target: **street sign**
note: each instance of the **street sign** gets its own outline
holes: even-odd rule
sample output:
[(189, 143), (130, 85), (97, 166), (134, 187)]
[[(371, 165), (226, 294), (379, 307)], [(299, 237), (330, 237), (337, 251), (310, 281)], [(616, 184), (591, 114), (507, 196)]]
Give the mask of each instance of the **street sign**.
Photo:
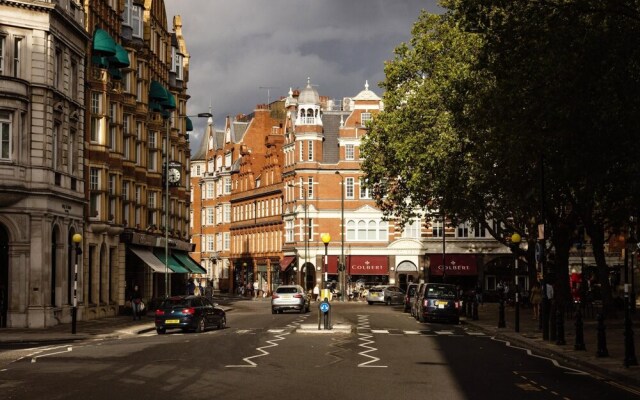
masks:
[(329, 312), (330, 306), (331, 305), (327, 302), (322, 302), (320, 305), (320, 310), (324, 313), (325, 313)]

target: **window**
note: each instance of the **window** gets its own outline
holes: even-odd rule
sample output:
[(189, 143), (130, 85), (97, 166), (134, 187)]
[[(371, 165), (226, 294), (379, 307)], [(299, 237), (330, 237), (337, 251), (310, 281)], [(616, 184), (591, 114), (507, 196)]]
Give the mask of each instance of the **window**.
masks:
[(361, 220), (357, 221), (353, 220), (346, 221), (346, 241), (388, 241), (388, 224), (386, 221), (368, 220)]
[(90, 217), (99, 217), (100, 215), (101, 204), (100, 179), (100, 170), (97, 168), (90, 168), (89, 182), (90, 198)]
[(6, 39), (4, 36), (0, 36), (0, 74), (4, 75), (5, 71), (4, 65), (5, 55), (5, 43)]
[(307, 185), (308, 191), (308, 197), (309, 199), (313, 199), (314, 193), (314, 182), (312, 177), (310, 177), (309, 176)]
[(304, 148), (303, 143), (305, 142), (299, 142), (299, 161), (304, 161)]
[(312, 161), (313, 159), (313, 154), (314, 156), (313, 150), (313, 146), (314, 142), (311, 140), (309, 140), (308, 143), (308, 152), (307, 156), (309, 161)]
[[(14, 44), (13, 65), (13, 73), (14, 77), (20, 77), (20, 67), (21, 69), (20, 61), (22, 56), (21, 54), (22, 38), (15, 38)], [(60, 67), (59, 74), (62, 69), (62, 63), (58, 66)], [(60, 63), (62, 60), (60, 58)]]
[(230, 233), (228, 232), (224, 232), (223, 235), (223, 250), (230, 250)]
[[(56, 49), (54, 54), (53, 73), (53, 86), (59, 90), (62, 83), (62, 53), (60, 49)], [(14, 76), (16, 72), (14, 65)], [(14, 63), (15, 65), (15, 60)]]
[(206, 198), (209, 199), (213, 199), (215, 196), (215, 184), (212, 182), (208, 182), (206, 185)]
[(432, 236), (435, 237), (442, 237), (443, 235), (443, 225), (442, 220), (436, 220), (432, 221)]
[(354, 178), (352, 177), (348, 177), (346, 178), (345, 179), (345, 186), (346, 184), (345, 193), (345, 197), (348, 199), (353, 199), (354, 197)]
[(173, 70), (176, 74), (176, 79), (181, 80), (183, 80), (183, 71), (182, 69), (183, 57), (181, 54), (177, 53), (177, 49), (174, 47), (172, 47), (173, 69)]
[(355, 159), (354, 154), (355, 154), (355, 150), (354, 144), (346, 144), (345, 147), (345, 159), (348, 160), (353, 160)]
[(361, 199), (369, 199), (370, 197), (369, 188), (368, 188), (364, 185), (364, 181), (361, 177), (359, 180), (360, 193), (359, 195)]
[(456, 236), (462, 238), (470, 237), (469, 236), (469, 227), (468, 223), (464, 222), (464, 223), (459, 224), (456, 230)]
[(100, 142), (101, 136), (101, 129), (103, 116), (102, 115), (102, 94), (99, 92), (92, 92), (91, 95), (91, 127), (90, 138), (91, 142)]
[(372, 114), (368, 112), (365, 112), (361, 113), (361, 121), (362, 125), (365, 125), (372, 120)]
[(201, 174), (201, 167), (202, 166), (198, 165), (196, 167), (196, 176), (200, 176)]
[(229, 177), (225, 177), (224, 180), (224, 194), (231, 194), (231, 189), (232, 187), (231, 182), (231, 178)]
[(223, 207), (223, 219), (225, 223), (227, 223), (231, 222), (231, 205), (229, 204), (224, 204)]
[(215, 251), (214, 240), (214, 235), (207, 235), (206, 238), (207, 247), (207, 251)]
[(206, 225), (214, 225), (215, 223), (215, 209), (213, 208), (207, 208), (206, 211)]
[(473, 227), (473, 236), (477, 238), (486, 237), (486, 231), (483, 227), (481, 223), (476, 223)]
[(285, 221), (285, 241), (288, 242), (293, 242), (294, 240), (294, 221), (292, 220), (289, 220)]
[(77, 142), (77, 133), (75, 129), (71, 127), (70, 131), (70, 135), (68, 147), (68, 152), (70, 159), (70, 164), (69, 162), (70, 169), (70, 173), (74, 175), (77, 173), (78, 157), (76, 156), (78, 147)]
[(11, 138), (11, 114), (6, 111), (0, 111), (0, 159), (5, 160), (9, 160), (11, 155), (11, 145), (12, 147)]
[(217, 233), (216, 236), (216, 248), (219, 250), (221, 250), (223, 245), (223, 238), (221, 233)]
[(157, 171), (157, 164), (158, 162), (157, 157), (158, 153), (157, 146), (157, 136), (155, 131), (149, 131), (148, 136), (148, 169), (151, 171)]
[(131, 17), (130, 13), (131, 11), (131, 4), (132, 0), (124, 0), (124, 6), (122, 16), (123, 20), (123, 24), (127, 26), (131, 26)]
[(76, 61), (75, 60), (71, 62), (71, 70), (69, 78), (70, 92), (72, 99), (77, 99), (78, 95), (78, 65)]
[(131, 19), (132, 35), (138, 38), (142, 38), (143, 33), (143, 29), (142, 22), (143, 24), (142, 15), (142, 10), (140, 6), (135, 5), (131, 5)]
[(225, 167), (230, 168), (232, 165), (232, 154), (230, 153), (226, 153), (225, 156)]
[(405, 238), (411, 238), (418, 239), (421, 237), (420, 234), (420, 229), (421, 223), (420, 219), (414, 219), (405, 224), (404, 229), (402, 233), (402, 237)]
[(53, 128), (52, 149), (52, 166), (54, 170), (58, 170), (60, 168), (61, 160), (60, 154), (61, 148), (60, 143), (61, 139), (60, 124), (55, 123)]

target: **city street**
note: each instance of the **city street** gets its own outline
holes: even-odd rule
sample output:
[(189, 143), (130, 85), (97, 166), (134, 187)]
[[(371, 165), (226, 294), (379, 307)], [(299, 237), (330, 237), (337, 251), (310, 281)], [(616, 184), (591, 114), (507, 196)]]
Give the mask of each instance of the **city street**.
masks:
[(70, 344), (55, 344), (27, 349), (3, 350), (0, 354), (0, 384), (4, 399), (21, 399), (208, 398), (233, 399), (368, 398), (387, 399), (428, 398), (455, 399), (574, 399), (603, 397), (621, 399), (639, 398), (637, 392), (509, 346), (465, 325), (419, 323), (398, 307), (370, 306), (365, 303), (333, 303), (333, 322), (353, 325), (352, 334), (328, 333), (302, 333), (296, 330), (302, 324), (317, 324), (317, 306), (313, 304), (311, 313), (271, 314), (269, 301), (236, 301), (228, 315), (228, 328), (199, 334), (176, 331), (160, 336), (153, 331), (125, 338), (96, 340)]

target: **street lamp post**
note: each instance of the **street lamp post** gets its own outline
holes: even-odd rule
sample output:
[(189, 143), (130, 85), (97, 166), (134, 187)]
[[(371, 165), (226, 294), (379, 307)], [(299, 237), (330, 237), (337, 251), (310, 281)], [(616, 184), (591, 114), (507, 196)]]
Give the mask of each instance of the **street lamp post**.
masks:
[(338, 170), (334, 173), (339, 176), (340, 176), (341, 180), (341, 252), (339, 265), (340, 279), (341, 300), (345, 302), (346, 288), (346, 270), (344, 256), (344, 217), (344, 176)]
[(514, 273), (515, 295), (515, 332), (519, 332), (520, 324), (520, 314), (519, 299), (520, 291), (518, 281), (518, 259), (519, 257), (517, 253), (521, 241), (521, 237), (518, 233), (514, 233), (511, 237), (511, 241), (512, 249), (514, 256)]
[[(308, 258), (308, 239), (309, 235), (308, 216), (308, 209), (307, 205), (308, 191), (304, 188), (305, 182), (300, 182), (301, 190), (303, 194), (304, 214), (304, 262), (300, 269), (300, 273), (306, 272), (306, 265)], [(298, 281), (302, 280), (301, 285), (306, 289), (306, 278), (303, 274), (302, 277)], [(286, 186), (294, 188), (299, 185), (295, 184), (290, 183)]]
[(442, 264), (443, 268), (442, 277), (442, 282), (446, 284), (446, 239), (445, 220), (446, 216), (443, 210), (442, 215)]
[(72, 236), (72, 240), (75, 245), (75, 259), (74, 274), (73, 297), (72, 320), (72, 334), (76, 334), (77, 312), (77, 296), (78, 274), (78, 260), (81, 253), (82, 255), (82, 251), (80, 247), (80, 244), (82, 240), (82, 234), (77, 233)]
[(328, 246), (331, 240), (331, 237), (329, 233), (321, 233), (321, 239), (324, 244), (325, 248), (325, 253), (323, 265), (323, 270), (321, 276), (321, 288), (327, 289), (329, 288), (325, 286), (328, 284), (328, 274), (327, 270), (328, 266)]

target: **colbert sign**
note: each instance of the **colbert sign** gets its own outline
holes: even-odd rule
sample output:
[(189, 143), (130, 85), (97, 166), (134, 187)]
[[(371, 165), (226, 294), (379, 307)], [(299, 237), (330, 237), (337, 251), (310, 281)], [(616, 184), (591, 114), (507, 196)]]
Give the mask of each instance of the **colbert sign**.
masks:
[[(446, 270), (446, 276), (473, 276), (477, 275), (477, 265), (475, 255), (463, 254), (445, 254)], [(442, 254), (434, 254), (430, 256), (430, 274), (433, 276), (443, 276)]]
[(349, 256), (347, 259), (348, 270), (350, 275), (384, 275), (388, 274), (388, 260), (387, 256)]

